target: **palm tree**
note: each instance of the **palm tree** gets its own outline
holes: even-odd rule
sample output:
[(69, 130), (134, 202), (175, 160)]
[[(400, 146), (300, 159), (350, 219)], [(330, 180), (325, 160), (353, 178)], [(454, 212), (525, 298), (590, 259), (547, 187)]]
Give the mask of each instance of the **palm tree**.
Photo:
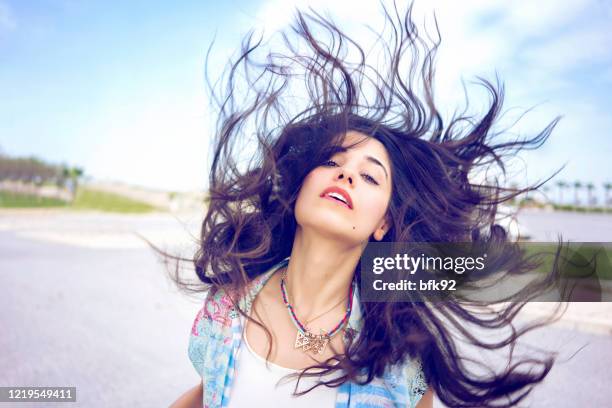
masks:
[(593, 183), (590, 182), (586, 184), (586, 186), (588, 194), (588, 204), (589, 206), (594, 204), (593, 198), (594, 199), (592, 192), (593, 191), (595, 187)]
[(604, 205), (606, 208), (609, 204), (610, 203), (609, 194), (610, 189), (612, 189), (612, 183), (604, 183), (605, 195), (605, 201)]
[(582, 187), (583, 186), (581, 182), (579, 181), (575, 181), (573, 185), (574, 189), (574, 193), (575, 203), (576, 206), (580, 205), (580, 201), (578, 196), (578, 192)]
[(543, 189), (546, 204), (549, 204), (551, 200), (550, 200), (549, 196), (550, 186), (544, 186)]
[(562, 205), (563, 203), (563, 190), (567, 187), (567, 183), (565, 181), (561, 180), (556, 183), (556, 184), (559, 189), (559, 204)]
[(82, 168), (78, 167), (73, 167), (63, 166), (61, 171), (63, 180), (69, 181), (68, 188), (71, 194), (73, 200), (74, 200), (78, 186), (79, 179), (83, 176), (84, 172)]

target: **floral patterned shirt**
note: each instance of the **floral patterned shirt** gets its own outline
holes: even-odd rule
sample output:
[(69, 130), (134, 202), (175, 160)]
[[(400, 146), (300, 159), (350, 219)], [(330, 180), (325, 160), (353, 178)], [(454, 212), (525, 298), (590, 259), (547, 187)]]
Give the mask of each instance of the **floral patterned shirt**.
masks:
[[(188, 355), (194, 367), (203, 380), (203, 407), (208, 408), (222, 408), (227, 406), (234, 376), (234, 365), (241, 345), (242, 325), (239, 313), (233, 308), (231, 301), (223, 290), (219, 290), (212, 296), (207, 296), (192, 325), (188, 349)], [(382, 377), (375, 377), (368, 385), (361, 385), (348, 381), (339, 387), (334, 408), (415, 407), (427, 388), (420, 361), (407, 358), (403, 363), (388, 367)], [(274, 272), (288, 264), (289, 256), (251, 281), (246, 297), (239, 299), (241, 309), (250, 314), (252, 302)], [(353, 292), (353, 309), (347, 326), (359, 333), (362, 324), (358, 289)]]

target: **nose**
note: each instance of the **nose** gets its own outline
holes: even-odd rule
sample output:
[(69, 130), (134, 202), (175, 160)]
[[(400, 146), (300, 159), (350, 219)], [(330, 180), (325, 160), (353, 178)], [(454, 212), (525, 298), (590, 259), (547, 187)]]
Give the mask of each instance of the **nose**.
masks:
[(349, 184), (353, 184), (354, 180), (353, 176), (347, 171), (343, 169), (341, 169), (339, 174), (338, 176), (338, 180), (347, 179), (348, 179)]

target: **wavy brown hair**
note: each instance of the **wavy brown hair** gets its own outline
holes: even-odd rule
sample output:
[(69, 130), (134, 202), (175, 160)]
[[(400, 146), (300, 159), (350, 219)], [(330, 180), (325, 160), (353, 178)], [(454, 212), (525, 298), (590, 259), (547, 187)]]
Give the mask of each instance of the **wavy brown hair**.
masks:
[[(478, 78), (490, 96), (489, 109), (479, 118), (462, 113), (453, 115), (446, 126), (434, 102), (434, 59), (441, 41), (436, 22), (437, 40), (425, 40), (412, 21), (412, 4), (401, 14), (395, 5), (391, 13), (383, 3), (382, 10), (392, 29), (390, 40), (377, 36), (388, 60), (383, 70), (368, 65), (363, 49), (332, 22), (311, 9), (309, 13), (297, 11), (291, 35), (281, 31), (285, 52), (270, 52), (257, 59), (263, 40), (253, 41), (253, 30), (246, 35), (239, 54), (215, 84), (205, 75), (211, 100), (218, 117), (214, 136), (207, 208), (199, 239), (199, 249), (193, 259), (198, 280), (196, 284), (180, 277), (179, 267), (171, 277), (187, 293), (224, 290), (233, 297), (236, 309), (256, 325), (264, 326), (244, 313), (236, 301), (252, 280), (289, 255), (296, 229), (294, 205), (306, 174), (329, 159), (350, 129), (381, 141), (389, 155), (394, 178), (388, 212), (392, 224), (383, 242), (482, 242), (489, 245), (516, 244), (503, 227), (495, 223), (498, 205), (542, 186), (551, 178), (524, 188), (503, 188), (497, 179), (475, 184), (469, 177), (475, 173), (495, 169), (506, 176), (505, 160), (524, 149), (537, 149), (544, 143), (560, 118), (555, 118), (531, 139), (505, 139), (506, 131), (495, 128), (503, 103), (504, 89), (498, 78), (493, 82)], [(502, 371), (478, 372), (465, 363), (471, 360), (460, 352), (454, 329), (479, 350), (501, 350), (513, 346), (524, 333), (559, 317), (531, 323), (517, 330), (512, 322), (524, 303), (551, 285), (556, 277), (554, 269), (545, 280), (531, 283), (496, 308), (474, 311), (469, 302), (451, 298), (444, 302), (362, 302), (363, 324), (360, 336), (350, 338), (344, 354), (303, 370), (302, 375), (315, 368), (330, 371), (344, 369), (342, 377), (315, 385), (338, 386), (348, 380), (364, 384), (381, 375), (387, 366), (409, 357), (421, 359), (426, 381), (443, 403), (455, 407), (501, 407), (514, 405), (526, 397), (535, 384), (543, 380), (553, 365), (555, 354), (518, 359), (511, 353)], [(522, 251), (517, 251), (502, 264), (510, 275), (532, 270), (533, 266)], [(466, 322), (478, 326), (483, 334), (478, 336), (464, 327)], [(348, 49), (357, 53), (357, 63), (348, 63)], [(487, 342), (506, 327), (511, 333)], [(270, 357), (272, 336), (266, 327)], [(332, 38), (328, 43), (322, 41), (323, 32)], [(364, 380), (357, 377), (362, 372), (368, 373)], [(359, 265), (354, 276), (360, 281)]]

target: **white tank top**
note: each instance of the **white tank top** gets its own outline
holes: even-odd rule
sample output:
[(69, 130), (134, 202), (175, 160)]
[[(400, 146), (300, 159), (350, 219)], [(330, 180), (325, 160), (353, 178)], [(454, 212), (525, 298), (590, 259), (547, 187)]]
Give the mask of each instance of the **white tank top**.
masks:
[[(245, 316), (240, 316), (243, 329), (242, 341), (236, 361), (233, 383), (230, 392), (228, 408), (274, 407), (311, 408), (309, 407), (334, 408), (338, 388), (322, 385), (301, 396), (292, 396), (298, 378), (282, 379), (287, 374), (299, 372), (301, 371), (284, 367), (270, 362), (266, 363), (265, 358), (257, 354), (248, 343), (245, 333)], [(304, 377), (299, 382), (298, 392), (306, 390), (318, 382), (320, 377)], [(341, 376), (341, 372), (337, 371), (324, 377), (324, 382)]]

